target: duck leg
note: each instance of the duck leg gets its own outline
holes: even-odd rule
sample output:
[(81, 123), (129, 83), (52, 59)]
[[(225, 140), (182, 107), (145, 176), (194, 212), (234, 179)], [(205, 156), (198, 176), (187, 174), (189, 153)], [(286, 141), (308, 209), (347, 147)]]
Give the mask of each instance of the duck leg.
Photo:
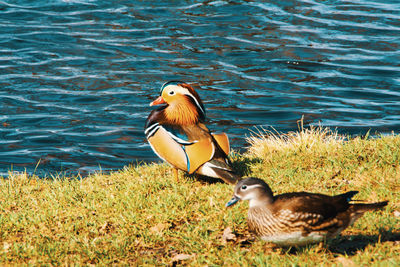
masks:
[(173, 168), (173, 170), (176, 182), (179, 182), (179, 176), (178, 169), (177, 168)]

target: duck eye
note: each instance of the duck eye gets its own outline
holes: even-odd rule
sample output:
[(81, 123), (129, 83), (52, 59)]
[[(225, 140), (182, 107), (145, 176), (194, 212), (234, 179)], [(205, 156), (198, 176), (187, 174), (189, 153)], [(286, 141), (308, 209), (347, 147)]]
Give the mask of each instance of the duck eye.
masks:
[(172, 95), (176, 94), (175, 93), (174, 91), (171, 91), (167, 94)]
[(246, 190), (247, 188), (246, 184), (245, 186), (244, 184), (241, 188), (242, 190)]

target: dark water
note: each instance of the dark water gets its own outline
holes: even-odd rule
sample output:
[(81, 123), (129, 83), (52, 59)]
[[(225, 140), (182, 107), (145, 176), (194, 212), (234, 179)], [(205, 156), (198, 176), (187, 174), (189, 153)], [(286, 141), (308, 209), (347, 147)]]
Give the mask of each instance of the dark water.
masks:
[(341, 133), (362, 134), (370, 130), (384, 133), (400, 131), (400, 0), (301, 0), (261, 1), (114, 1), (57, 0), (49, 1), (27, 1), (0, 1), (0, 175), (6, 175), (9, 170), (34, 172), (43, 175), (60, 171), (84, 174), (101, 168), (105, 170), (116, 169), (137, 161), (152, 161), (157, 159), (146, 142), (143, 131), (145, 120), (151, 109), (147, 104), (157, 97), (160, 87), (165, 81), (179, 79), (196, 85), (208, 111), (210, 129), (216, 131), (226, 131), (230, 136), (235, 149), (245, 146), (244, 137), (254, 125), (272, 126), (282, 132), (298, 129), (296, 121), (304, 114), (306, 124), (319, 124), (337, 128)]

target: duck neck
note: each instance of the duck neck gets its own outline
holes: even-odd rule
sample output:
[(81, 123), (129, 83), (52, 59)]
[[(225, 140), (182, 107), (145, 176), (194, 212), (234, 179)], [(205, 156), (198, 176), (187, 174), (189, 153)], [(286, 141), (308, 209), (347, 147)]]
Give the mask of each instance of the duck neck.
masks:
[(195, 124), (199, 122), (199, 115), (196, 109), (189, 103), (170, 103), (164, 110), (164, 117), (167, 122), (171, 124), (182, 125), (186, 125)]
[(266, 196), (260, 196), (262, 197), (254, 198), (249, 200), (249, 208), (258, 208), (256, 207), (262, 208), (266, 207), (272, 204), (272, 199)]

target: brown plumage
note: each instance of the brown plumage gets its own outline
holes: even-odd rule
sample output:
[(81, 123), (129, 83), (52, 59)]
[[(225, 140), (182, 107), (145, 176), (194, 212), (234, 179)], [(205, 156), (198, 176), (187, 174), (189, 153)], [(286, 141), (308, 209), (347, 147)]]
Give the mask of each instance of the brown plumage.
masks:
[(274, 196), (271, 189), (263, 180), (255, 178), (248, 178), (241, 181), (236, 185), (233, 198), (227, 204), (228, 207), (234, 204), (239, 200), (250, 200), (247, 222), (250, 230), (263, 239), (284, 246), (299, 246), (307, 244), (320, 242), (328, 238), (333, 238), (359, 218), (367, 211), (371, 211), (379, 209), (387, 205), (388, 201), (373, 203), (367, 203), (353, 204), (349, 203), (357, 191), (351, 191), (343, 194), (332, 196), (304, 192), (288, 193)]

